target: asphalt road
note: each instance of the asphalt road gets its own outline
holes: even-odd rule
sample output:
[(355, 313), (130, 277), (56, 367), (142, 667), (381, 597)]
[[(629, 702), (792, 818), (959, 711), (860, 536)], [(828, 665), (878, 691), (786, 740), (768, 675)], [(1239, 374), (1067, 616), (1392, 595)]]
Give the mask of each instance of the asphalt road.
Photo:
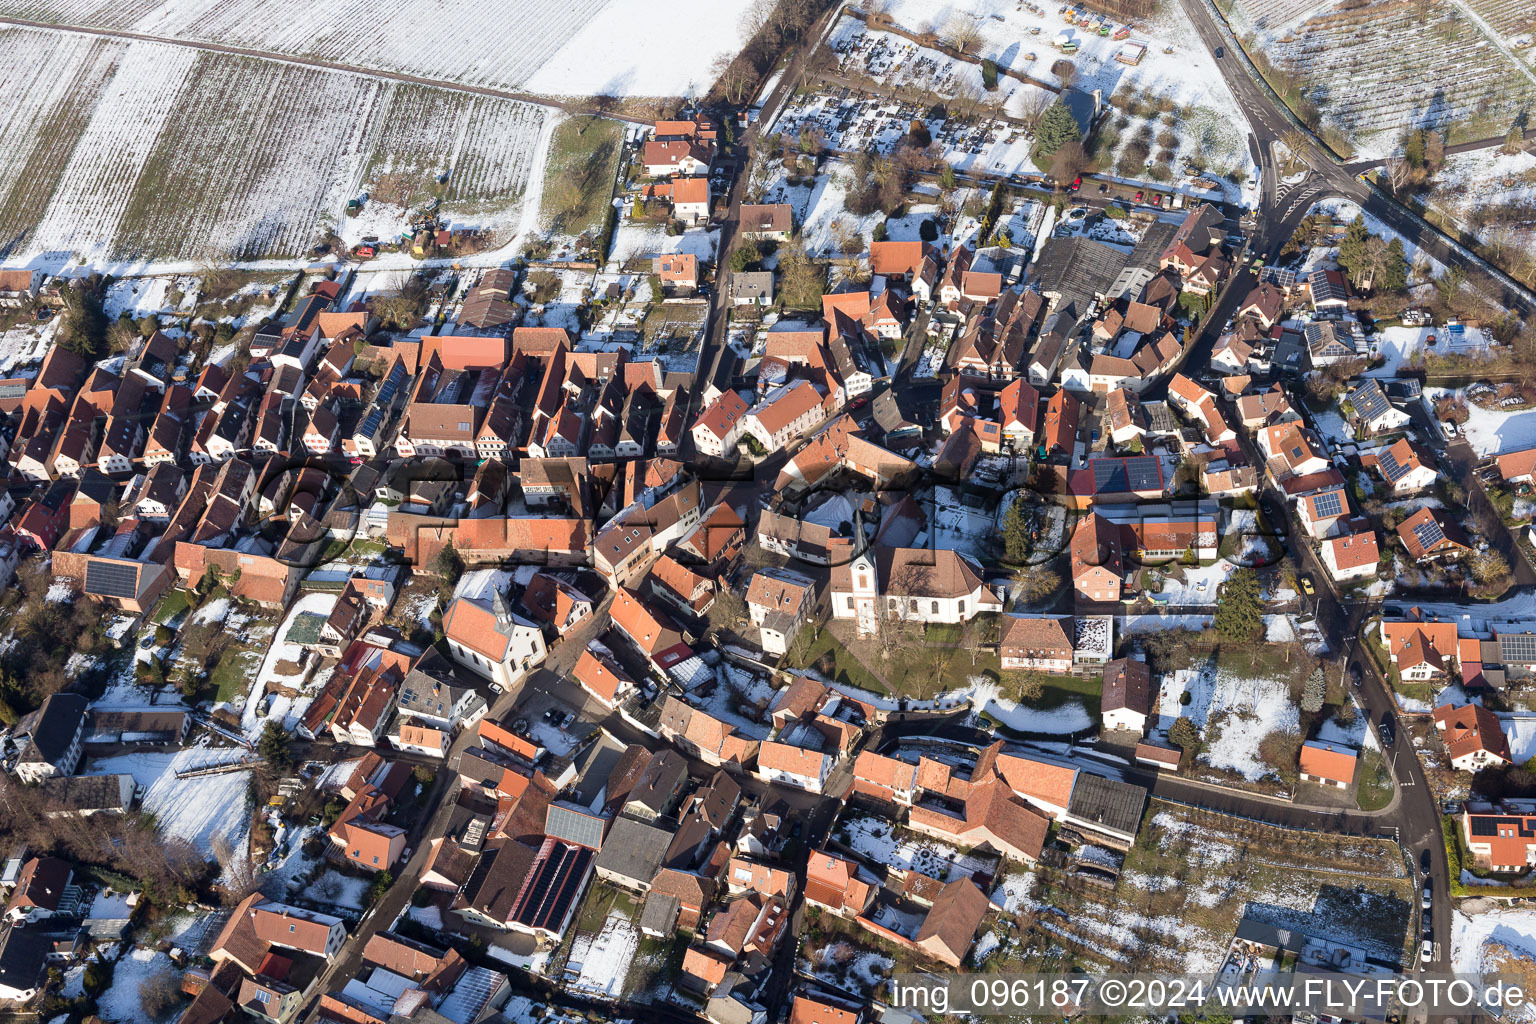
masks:
[[(1478, 258), (1452, 244), (1448, 238), (1356, 178), (1356, 171), (1335, 161), (1308, 132), (1307, 145), (1300, 156), (1310, 168), (1308, 179), (1288, 188), (1267, 172), (1259, 215), (1260, 225), (1253, 248), (1272, 259), (1313, 204), (1333, 197), (1350, 200), (1443, 265), (1458, 267), (1467, 272), (1468, 284), (1488, 298), (1529, 318), (1536, 310), (1536, 299)], [(1247, 58), (1230, 33), (1202, 0), (1180, 0), (1181, 6), (1208, 49), (1215, 53), (1219, 47), (1225, 55), (1216, 62), (1248, 120), (1264, 161), (1272, 161), (1270, 145), (1293, 130), (1292, 122), (1268, 89), (1258, 83), (1245, 67)], [(1467, 143), (1468, 148), (1487, 148), (1476, 143)]]

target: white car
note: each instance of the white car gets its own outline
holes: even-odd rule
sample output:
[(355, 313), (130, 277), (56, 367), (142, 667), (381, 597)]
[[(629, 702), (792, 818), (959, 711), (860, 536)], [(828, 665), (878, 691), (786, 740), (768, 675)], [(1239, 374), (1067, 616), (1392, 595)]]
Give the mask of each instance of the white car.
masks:
[(1429, 960), (1433, 958), (1434, 948), (1433, 940), (1425, 938), (1421, 943), (1421, 960)]
[(1456, 424), (1449, 422), (1442, 422), (1441, 427), (1444, 434), (1448, 439), (1455, 439), (1458, 435), (1458, 430)]

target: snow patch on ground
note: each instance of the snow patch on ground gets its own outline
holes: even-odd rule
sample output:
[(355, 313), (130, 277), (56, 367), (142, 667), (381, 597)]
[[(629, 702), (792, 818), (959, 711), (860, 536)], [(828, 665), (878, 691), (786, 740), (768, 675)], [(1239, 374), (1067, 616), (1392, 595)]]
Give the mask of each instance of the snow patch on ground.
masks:
[(85, 774), (131, 774), (137, 784), (145, 787), (142, 809), (154, 815), (162, 835), (188, 841), (206, 857), (213, 858), (215, 839), (223, 838), (231, 851), (243, 851), (250, 824), (248, 801), (250, 773), (247, 769), (181, 779), (176, 773), (239, 762), (250, 756), (246, 751), (231, 747), (196, 746), (173, 752), (140, 752), (92, 760)]
[(639, 930), (622, 911), (612, 910), (605, 920), (600, 933), (579, 935), (574, 939), (567, 964), (567, 971), (578, 973), (572, 985), (576, 990), (613, 998), (621, 996), (625, 979), (639, 942)]

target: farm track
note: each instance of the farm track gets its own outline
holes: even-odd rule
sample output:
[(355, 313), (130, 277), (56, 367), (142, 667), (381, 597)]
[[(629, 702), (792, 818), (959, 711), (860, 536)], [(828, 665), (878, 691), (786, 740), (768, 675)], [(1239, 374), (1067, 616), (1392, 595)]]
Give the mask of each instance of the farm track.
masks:
[[(53, 23), (0, 15), (0, 27), (12, 27), (86, 35), (100, 38), (146, 42), (193, 49), (204, 52), (259, 59), (408, 84), (556, 108), (572, 113), (595, 113), (593, 103), (563, 100), (516, 90), (469, 84), (312, 57), (297, 56), (249, 47), (228, 45), (120, 29)], [(639, 124), (650, 124), (649, 120), (604, 108), (604, 116)]]

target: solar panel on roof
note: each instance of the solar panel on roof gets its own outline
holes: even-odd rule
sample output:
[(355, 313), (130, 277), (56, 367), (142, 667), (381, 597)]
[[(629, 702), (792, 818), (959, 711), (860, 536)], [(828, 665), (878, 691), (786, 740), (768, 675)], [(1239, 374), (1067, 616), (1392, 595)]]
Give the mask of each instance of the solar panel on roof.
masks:
[(1388, 449), (1379, 456), (1380, 464), (1384, 475), (1389, 482), (1396, 483), (1407, 471), (1407, 467), (1399, 463), (1392, 451)]
[(11, 382), (0, 383), (0, 399), (14, 399), (23, 397), (28, 387), (26, 381), (9, 381)]
[(1429, 550), (1446, 539), (1440, 523), (1431, 517), (1416, 525), (1413, 530), (1420, 544), (1425, 550)]
[(1152, 490), (1161, 489), (1162, 481), (1159, 461), (1155, 458), (1147, 457), (1126, 459), (1127, 471), (1133, 490)]
[(84, 588), (86, 593), (100, 596), (130, 599), (137, 597), (137, 565), (98, 561), (92, 561), (87, 566)]
[(1116, 459), (1095, 459), (1089, 464), (1093, 467), (1095, 490), (1099, 492), (1113, 492), (1130, 490), (1124, 461)]
[(1501, 656), (1506, 662), (1536, 663), (1536, 634), (1525, 633), (1523, 634), (1507, 634), (1498, 636)]
[(1336, 491), (1331, 491), (1313, 497), (1313, 506), (1319, 517), (1324, 518), (1329, 518), (1341, 515), (1343, 511), (1341, 493)]
[(547, 812), (545, 833), (549, 836), (596, 850), (601, 848), (603, 835), (603, 820), (593, 815), (551, 804)]

